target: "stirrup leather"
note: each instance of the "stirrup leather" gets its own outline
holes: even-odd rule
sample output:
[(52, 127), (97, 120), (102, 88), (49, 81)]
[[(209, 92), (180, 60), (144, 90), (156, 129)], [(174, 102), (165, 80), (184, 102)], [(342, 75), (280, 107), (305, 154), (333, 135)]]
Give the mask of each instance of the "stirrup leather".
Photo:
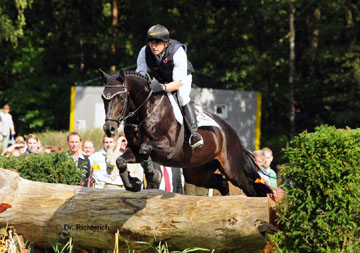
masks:
[[(189, 143), (192, 148), (193, 149), (197, 148), (201, 148), (202, 147), (204, 143), (203, 139), (201, 135), (197, 133), (193, 133), (193, 135), (192, 133), (189, 139)], [(192, 144), (192, 142), (191, 142), (193, 137), (197, 137), (201, 139), (196, 142), (197, 143)]]

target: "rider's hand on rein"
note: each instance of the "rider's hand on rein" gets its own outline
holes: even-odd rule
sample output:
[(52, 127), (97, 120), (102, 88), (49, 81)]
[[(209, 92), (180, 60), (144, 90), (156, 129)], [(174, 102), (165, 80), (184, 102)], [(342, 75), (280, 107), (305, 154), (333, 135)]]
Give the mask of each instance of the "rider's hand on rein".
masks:
[(155, 79), (153, 79), (150, 84), (150, 88), (152, 89), (153, 93), (156, 93), (165, 91), (166, 87), (165, 85), (160, 83)]

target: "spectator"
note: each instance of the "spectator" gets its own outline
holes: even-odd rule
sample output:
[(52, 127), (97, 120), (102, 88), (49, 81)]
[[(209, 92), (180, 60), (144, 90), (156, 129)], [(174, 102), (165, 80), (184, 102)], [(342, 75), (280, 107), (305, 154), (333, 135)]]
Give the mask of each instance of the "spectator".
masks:
[(69, 149), (69, 156), (71, 156), (73, 160), (77, 163), (77, 167), (83, 172), (82, 181), (81, 179), (80, 185), (84, 186), (85, 187), (91, 187), (93, 184), (92, 173), (90, 161), (88, 157), (82, 153), (81, 148), (81, 143), (82, 141), (79, 133), (75, 132), (71, 132), (67, 137), (67, 142)]
[(28, 134), (30, 135), (26, 136), (26, 145), (27, 147), (25, 153), (26, 154), (40, 153), (41, 147), (40, 141), (38, 137), (34, 134)]
[(6, 149), (4, 152), (5, 153), (9, 154), (16, 157), (20, 156), (20, 155), (25, 153), (26, 148), (26, 144), (24, 138), (21, 136), (17, 136), (15, 139), (15, 143)]
[(15, 131), (14, 125), (11, 114), (10, 113), (10, 106), (7, 104), (5, 104), (3, 108), (3, 112), (0, 112), (0, 120), (2, 124), (2, 129), (0, 129), (2, 137), (3, 144), (2, 147), (3, 152), (7, 149), (9, 142), (10, 135), (15, 135), (16, 132)]
[(49, 145), (44, 145), (46, 146), (43, 146), (42, 152), (45, 153), (52, 153), (52, 149), (53, 147)]
[(83, 144), (82, 149), (83, 153), (89, 157), (95, 152), (94, 143), (92, 141), (88, 140), (84, 141)]
[(271, 169), (270, 165), (273, 160), (273, 154), (271, 149), (267, 147), (265, 147), (262, 149), (264, 156), (264, 162), (262, 167), (261, 170), (263, 173), (264, 174), (268, 177), (269, 183), (273, 190), (276, 190), (277, 186), (277, 176), (275, 171)]
[[(124, 188), (119, 172), (119, 171), (116, 165), (116, 160), (126, 149), (128, 143), (126, 138), (123, 134), (118, 138), (116, 146), (114, 150), (109, 149), (106, 153), (107, 174), (110, 176), (110, 181), (106, 183), (104, 187), (107, 188), (117, 188), (119, 187)], [(127, 169), (131, 177), (139, 179), (142, 183), (143, 179), (143, 170), (142, 166), (138, 163), (128, 163), (127, 165)]]
[[(106, 183), (107, 182), (111, 183), (110, 174), (109, 176), (107, 172), (106, 157), (106, 152), (109, 150), (113, 150), (115, 143), (114, 138), (105, 136), (104, 134), (103, 138), (103, 142), (102, 140), (103, 147), (100, 151), (93, 153), (90, 157), (93, 167), (95, 182), (96, 180), (95, 187), (98, 188), (103, 188)], [(119, 181), (116, 183), (120, 183), (122, 184), (123, 183)]]
[(256, 164), (258, 165), (259, 169), (264, 165), (265, 157), (264, 152), (261, 150), (255, 150), (254, 152), (253, 150), (254, 159)]

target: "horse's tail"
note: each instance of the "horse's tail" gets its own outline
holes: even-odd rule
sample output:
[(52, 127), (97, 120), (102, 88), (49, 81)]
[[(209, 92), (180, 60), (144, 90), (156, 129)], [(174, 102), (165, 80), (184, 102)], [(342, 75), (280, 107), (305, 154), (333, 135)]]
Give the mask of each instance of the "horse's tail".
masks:
[(243, 151), (244, 161), (244, 171), (249, 180), (249, 183), (251, 183), (255, 189), (257, 196), (261, 197), (265, 197), (268, 193), (272, 193), (272, 191), (266, 184), (260, 183), (255, 183), (255, 179), (260, 179), (260, 175), (258, 172), (260, 168), (258, 166), (255, 162), (253, 154), (248, 150), (244, 149)]

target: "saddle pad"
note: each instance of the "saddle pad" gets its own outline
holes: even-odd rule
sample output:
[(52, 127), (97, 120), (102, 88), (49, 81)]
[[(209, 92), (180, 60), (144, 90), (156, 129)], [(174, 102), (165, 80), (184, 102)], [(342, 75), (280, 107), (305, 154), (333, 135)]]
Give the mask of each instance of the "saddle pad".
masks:
[(179, 106), (174, 97), (172, 94), (173, 93), (167, 92), (167, 95), (170, 101), (173, 108), (173, 111), (176, 119), (181, 126), (183, 123), (183, 116), (179, 107)]
[[(216, 121), (203, 111), (203, 107), (200, 105), (196, 104), (195, 107), (195, 112), (198, 124), (198, 127), (207, 126), (213, 126), (217, 127), (221, 129), (221, 128)], [(167, 94), (172, 105), (176, 120), (177, 120), (179, 124), (183, 125), (183, 116), (181, 112), (178, 104), (172, 94), (168, 92)]]

